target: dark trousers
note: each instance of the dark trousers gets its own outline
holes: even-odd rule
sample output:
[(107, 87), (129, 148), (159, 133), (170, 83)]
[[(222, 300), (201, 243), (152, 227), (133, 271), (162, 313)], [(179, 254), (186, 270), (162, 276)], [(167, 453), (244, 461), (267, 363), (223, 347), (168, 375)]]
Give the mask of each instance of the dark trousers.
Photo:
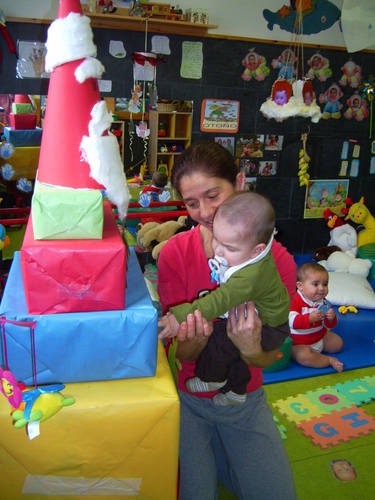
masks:
[(248, 384), (251, 379), (251, 373), (249, 368), (240, 356), (240, 352), (227, 335), (226, 328), (227, 320), (214, 323), (214, 330), (207, 343), (200, 355), (196, 363), (195, 375), (205, 382), (223, 382), (227, 380), (226, 385), (219, 391), (224, 393), (232, 391), (238, 394), (246, 394), (246, 389)]

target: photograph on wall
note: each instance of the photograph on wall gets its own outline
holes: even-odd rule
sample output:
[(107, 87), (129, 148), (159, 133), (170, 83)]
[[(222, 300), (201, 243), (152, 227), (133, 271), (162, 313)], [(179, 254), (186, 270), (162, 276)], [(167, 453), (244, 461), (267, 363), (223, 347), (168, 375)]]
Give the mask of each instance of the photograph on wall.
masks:
[(238, 163), (239, 169), (241, 172), (245, 172), (246, 177), (250, 176), (254, 176), (257, 175), (258, 171), (258, 162), (253, 160), (250, 158), (239, 158)]
[(246, 177), (246, 180), (245, 187), (247, 191), (256, 191), (256, 186), (257, 178), (255, 177)]
[(281, 135), (266, 135), (265, 138), (264, 149), (270, 151), (281, 151), (284, 137)]
[(259, 164), (259, 168), (258, 175), (261, 176), (272, 176), (276, 175), (277, 169), (277, 162), (275, 161), (260, 161)]
[(339, 179), (341, 180), (310, 180), (306, 190), (304, 214), (304, 218), (324, 218), (324, 211), (328, 208), (334, 213), (341, 217), (343, 216), (341, 209), (345, 208), (345, 201), (348, 196), (349, 180)]
[(233, 157), (234, 153), (234, 145), (235, 141), (233, 137), (215, 137), (215, 142), (219, 143), (221, 145), (225, 148), (230, 152)]
[(247, 135), (236, 136), (236, 157), (244, 158), (248, 157), (255, 158), (262, 158), (264, 149), (264, 135), (254, 134), (245, 134)]
[(238, 131), (240, 102), (238, 101), (226, 100), (204, 99), (202, 103), (201, 114), (201, 131), (208, 132), (236, 133)]

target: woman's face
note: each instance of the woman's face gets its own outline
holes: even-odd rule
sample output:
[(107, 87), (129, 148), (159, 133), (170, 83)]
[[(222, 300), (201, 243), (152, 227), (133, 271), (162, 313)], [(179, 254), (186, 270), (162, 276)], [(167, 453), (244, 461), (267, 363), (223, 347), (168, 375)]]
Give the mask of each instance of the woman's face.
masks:
[(215, 177), (210, 177), (200, 172), (197, 172), (191, 175), (183, 177), (180, 182), (180, 192), (185, 203), (190, 216), (196, 221), (208, 229), (212, 232), (213, 228), (213, 221), (214, 215), (218, 207), (231, 195), (236, 191), (243, 189), (244, 177), (241, 172), (237, 178), (237, 186), (234, 186), (226, 180)]

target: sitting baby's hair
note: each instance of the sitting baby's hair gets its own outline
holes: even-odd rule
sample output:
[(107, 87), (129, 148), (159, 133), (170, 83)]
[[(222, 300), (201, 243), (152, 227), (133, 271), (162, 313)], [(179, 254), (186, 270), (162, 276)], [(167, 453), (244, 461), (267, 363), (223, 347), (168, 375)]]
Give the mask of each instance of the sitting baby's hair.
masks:
[(161, 188), (163, 188), (167, 185), (168, 181), (168, 177), (166, 173), (160, 171), (156, 171), (152, 176), (152, 182), (153, 186)]
[(316, 262), (305, 262), (298, 268), (297, 273), (297, 281), (303, 282), (303, 281), (307, 279), (308, 275), (311, 273), (320, 273), (325, 272), (328, 277), (328, 273), (326, 269), (321, 265)]

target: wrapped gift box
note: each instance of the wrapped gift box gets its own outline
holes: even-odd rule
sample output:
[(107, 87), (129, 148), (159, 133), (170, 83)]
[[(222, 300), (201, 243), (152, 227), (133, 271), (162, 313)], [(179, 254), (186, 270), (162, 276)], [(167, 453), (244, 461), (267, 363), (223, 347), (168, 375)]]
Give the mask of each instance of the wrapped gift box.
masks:
[(124, 308), (126, 267), (126, 248), (119, 231), (109, 203), (105, 201), (104, 208), (103, 239), (97, 240), (35, 240), (33, 230), (32, 213), (29, 220), (21, 249), (21, 265), (28, 312), (32, 314), (47, 314), (112, 310), (120, 310)]
[(0, 473), (1, 497), (5, 499), (43, 498), (58, 499), (67, 494), (72, 498), (81, 498), (86, 495), (98, 498), (136, 498), (140, 500), (172, 500), (177, 498), (179, 423), (179, 400), (163, 347), (160, 341), (156, 374), (151, 378), (79, 384), (67, 384), (62, 393), (65, 397), (74, 397), (76, 402), (40, 424), (40, 435), (30, 442), (24, 430), (12, 427), (11, 408), (4, 396), (0, 397)]
[[(38, 321), (35, 328), (37, 384), (79, 382), (140, 377), (152, 377), (155, 373), (157, 345), (157, 312), (152, 305), (146, 285), (133, 249), (131, 249), (128, 265), (126, 299), (121, 311), (103, 311), (92, 313), (51, 314), (38, 316), (28, 315), (20, 262), (20, 253), (16, 252), (12, 264), (0, 308), (0, 315), (12, 320), (21, 321)], [(7, 324), (6, 329), (7, 358), (11, 370), (18, 380), (30, 386), (34, 383), (32, 364), (32, 349), (29, 332), (27, 328)], [(0, 359), (4, 359), (4, 346), (0, 340)], [(112, 279), (122, 278), (113, 275)]]
[(15, 114), (31, 114), (31, 103), (12, 103), (12, 112)]
[(16, 130), (23, 129), (23, 130), (36, 128), (36, 115), (34, 114), (18, 114), (10, 113), (9, 117), (10, 119), (10, 127)]
[(6, 141), (12, 143), (15, 147), (36, 146), (41, 146), (42, 129), (38, 127), (34, 129), (26, 130), (14, 130), (9, 127), (5, 127), (3, 132), (5, 137)]
[(3, 168), (6, 164), (10, 165), (13, 171), (12, 177), (6, 180), (14, 181), (19, 179), (24, 178), (31, 180), (35, 179), (36, 173), (38, 166), (39, 156), (40, 150), (40, 146), (32, 146), (30, 147), (16, 147), (14, 155), (9, 158), (5, 159), (0, 157), (0, 167)]
[(66, 239), (101, 239), (103, 235), (103, 198), (100, 190), (84, 189), (77, 189), (61, 188), (45, 185), (36, 181), (32, 201), (32, 217), (34, 238), (37, 240)]

